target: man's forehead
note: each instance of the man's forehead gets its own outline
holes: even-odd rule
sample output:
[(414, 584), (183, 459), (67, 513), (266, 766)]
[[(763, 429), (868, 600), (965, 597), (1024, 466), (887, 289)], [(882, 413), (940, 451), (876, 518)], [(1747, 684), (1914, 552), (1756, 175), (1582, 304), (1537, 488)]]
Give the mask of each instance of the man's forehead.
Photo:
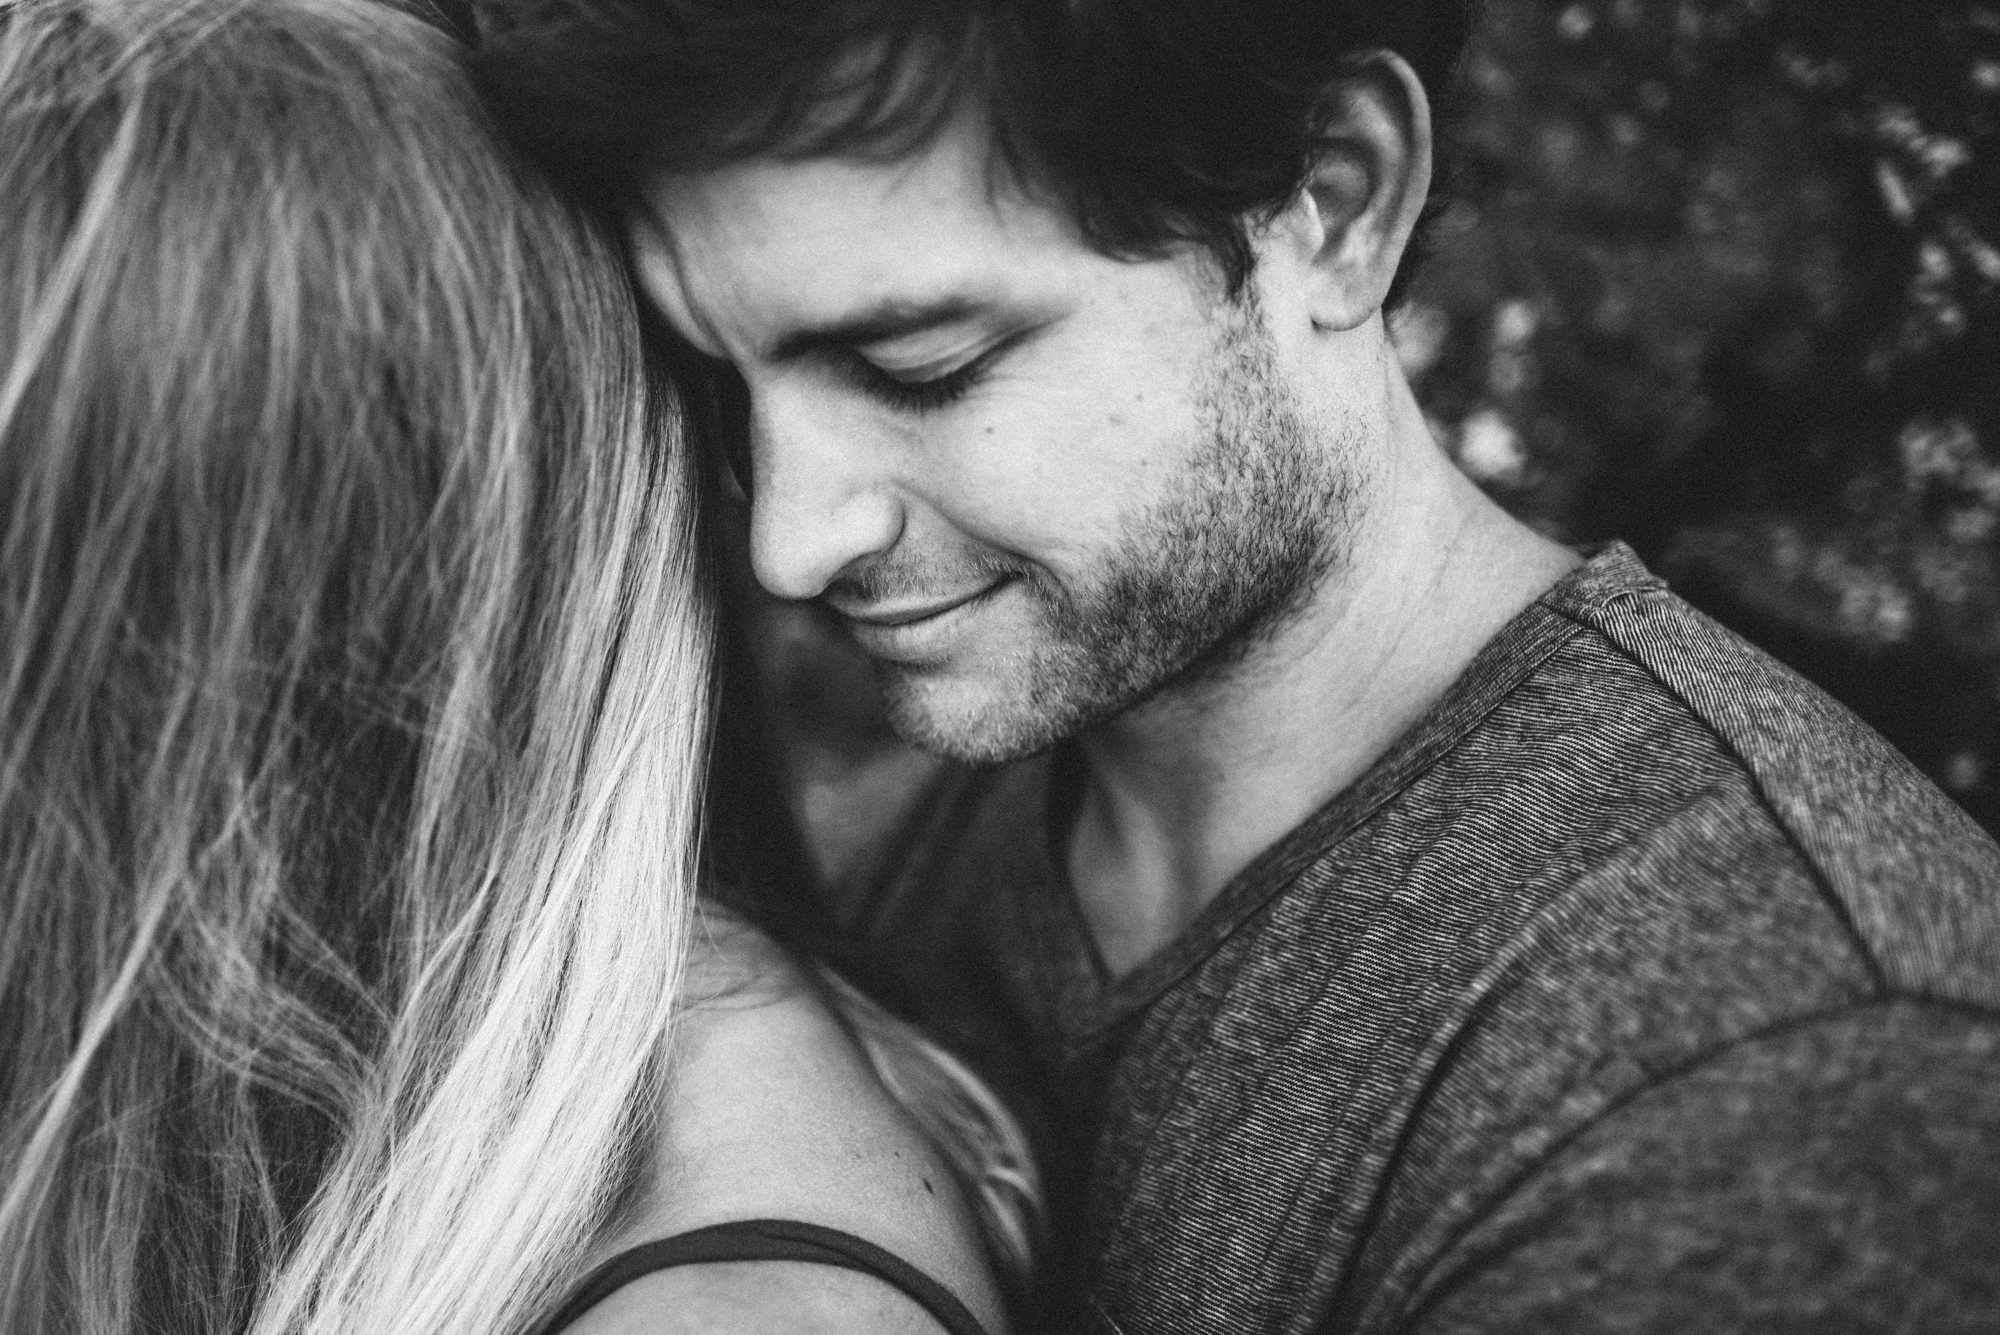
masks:
[(702, 173), (658, 178), (645, 191), (650, 223), (673, 256), (676, 278), (692, 314), (702, 322), (821, 322), (852, 318), (862, 309), (975, 301), (1040, 267), (1061, 263), (1082, 245), (1060, 211), (1009, 190), (995, 190), (981, 150), (943, 134), (920, 152), (890, 163), (832, 156), (799, 160), (759, 159)]

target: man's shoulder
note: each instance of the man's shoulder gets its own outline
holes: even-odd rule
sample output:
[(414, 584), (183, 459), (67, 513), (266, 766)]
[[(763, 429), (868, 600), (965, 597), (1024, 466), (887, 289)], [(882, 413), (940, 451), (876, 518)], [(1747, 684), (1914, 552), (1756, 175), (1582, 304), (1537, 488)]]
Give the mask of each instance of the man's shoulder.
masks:
[[(1592, 1190), (1633, 1202), (1651, 1190), (1720, 1239), (1731, 1211), (1754, 1241), (1744, 1201), (1699, 1195), (1688, 1183), (1734, 1155), (1742, 1172), (1772, 1173), (1784, 1149), (1835, 1147), (1812, 1164), (1934, 1157), (1926, 1183), (1947, 1180), (1954, 1155), (1938, 1145), (1990, 1133), (1992, 1122), (1954, 1112), (1931, 1127), (1889, 1108), (1900, 1097), (1993, 1088), (1986, 1051), (2000, 1038), (2000, 850), (1890, 746), (1826, 695), (1646, 577), (1582, 581), (1543, 601), (1573, 628), (1491, 712), (1405, 800), (1456, 812), (1425, 855), (1463, 866), (1471, 848), (1508, 862), (1495, 878), (1425, 876), (1426, 896), (1471, 901), (1456, 967), (1408, 1016), (1428, 1040), (1408, 1073), (1426, 1092), (1398, 1125), (1402, 1162), (1359, 1267), (1370, 1302), (1402, 1303), (1465, 1229), (1515, 1227), (1545, 1195), (1573, 1215)], [(1880, 1094), (1881, 1109), (1831, 1125), (1808, 1115), (1820, 1099), (1837, 1109)], [(1885, 1051), (1909, 1065), (1883, 1076)]]
[[(1885, 1165), (1991, 1126), (1953, 1113), (1920, 1133), (1889, 1109), (1906, 1075), (1869, 1084), (1883, 1108), (1830, 1129), (1805, 1117), (1816, 1101), (1864, 1088), (1851, 1073), (1892, 1048), (1950, 1091), (1990, 1088), (1975, 1050), (2000, 1038), (2000, 860), (1989, 840), (1879, 738), (1818, 691), (1675, 597), (1630, 560), (1619, 579), (1588, 572), (1537, 605), (1396, 752), (1291, 839), (1282, 884), (1140, 1033), (1112, 1108), (1106, 1176), (1126, 1211), (1107, 1255), (1106, 1289), (1137, 1313), (1161, 1272), (1257, 1244), (1212, 1296), (1252, 1328), (1278, 1328), (1280, 1311), (1409, 1312), (1433, 1268), (1482, 1219), (1529, 1220), (1519, 1184), (1576, 1178), (1563, 1147), (1590, 1143), (1609, 1197), (1642, 1185), (1666, 1198), (1686, 1185), (1631, 1166), (1658, 1159), (1756, 1169), (1762, 1149), (1790, 1137), (1868, 1147)], [(1681, 1194), (1677, 1204), (1719, 1228), (1731, 1202)], [(1762, 1245), (1751, 1227), (1714, 1236)]]
[(1821, 690), (1649, 578), (1634, 579), (1628, 569), (1621, 580), (1579, 581), (1553, 592), (1544, 605), (1578, 629), (1517, 692), (1499, 726), (1534, 727), (1562, 739), (1553, 763), (1580, 766), (1572, 782), (1591, 793), (1578, 812), (1616, 820), (1627, 838), (1588, 872), (1598, 878), (1638, 878), (1662, 888), (1703, 875), (1753, 888), (1801, 876), (1845, 924), (1889, 991), (2000, 1006), (2000, 847), (1889, 743)]

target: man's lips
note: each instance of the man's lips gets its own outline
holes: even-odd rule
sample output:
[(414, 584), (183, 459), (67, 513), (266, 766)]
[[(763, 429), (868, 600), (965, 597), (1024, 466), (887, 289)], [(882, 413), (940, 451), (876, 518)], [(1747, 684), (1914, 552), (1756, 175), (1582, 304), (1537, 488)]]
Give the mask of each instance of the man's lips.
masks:
[(907, 626), (941, 616), (986, 596), (1008, 581), (1004, 576), (984, 585), (961, 593), (920, 601), (906, 601), (898, 603), (866, 604), (852, 603), (836, 596), (827, 598), (828, 605), (852, 625), (888, 628)]
[(1013, 581), (1011, 576), (1002, 576), (983, 586), (942, 597), (870, 604), (845, 601), (836, 595), (827, 599), (827, 604), (842, 617), (848, 631), (862, 649), (877, 659), (913, 664), (940, 658), (967, 614)]

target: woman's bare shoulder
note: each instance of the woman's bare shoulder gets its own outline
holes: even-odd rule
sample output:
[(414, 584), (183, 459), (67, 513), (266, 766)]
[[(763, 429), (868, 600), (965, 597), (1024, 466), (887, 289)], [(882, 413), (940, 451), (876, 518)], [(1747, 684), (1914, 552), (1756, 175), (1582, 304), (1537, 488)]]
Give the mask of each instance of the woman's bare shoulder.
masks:
[[(840, 1230), (882, 1247), (944, 1285), (997, 1335), (1006, 1325), (974, 1219), (943, 1160), (881, 1083), (807, 972), (763, 933), (730, 915), (707, 910), (700, 923), (672, 1062), (641, 1191), (604, 1254), (720, 1222), (784, 1218)], [(623, 1288), (569, 1328), (572, 1335), (670, 1335), (697, 1331), (741, 1335), (765, 1332), (935, 1332), (939, 1327), (914, 1301), (880, 1279), (833, 1267), (786, 1261), (709, 1263), (657, 1272)]]

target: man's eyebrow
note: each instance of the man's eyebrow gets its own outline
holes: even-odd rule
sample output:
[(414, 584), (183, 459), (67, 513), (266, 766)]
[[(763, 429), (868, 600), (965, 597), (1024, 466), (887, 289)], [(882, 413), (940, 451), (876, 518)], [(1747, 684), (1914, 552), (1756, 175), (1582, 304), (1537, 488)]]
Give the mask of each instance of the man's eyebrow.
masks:
[(768, 356), (772, 362), (794, 361), (831, 350), (848, 350), (920, 332), (963, 320), (981, 311), (982, 303), (969, 296), (953, 296), (922, 303), (895, 301), (881, 303), (848, 319), (794, 331), (776, 342)]

